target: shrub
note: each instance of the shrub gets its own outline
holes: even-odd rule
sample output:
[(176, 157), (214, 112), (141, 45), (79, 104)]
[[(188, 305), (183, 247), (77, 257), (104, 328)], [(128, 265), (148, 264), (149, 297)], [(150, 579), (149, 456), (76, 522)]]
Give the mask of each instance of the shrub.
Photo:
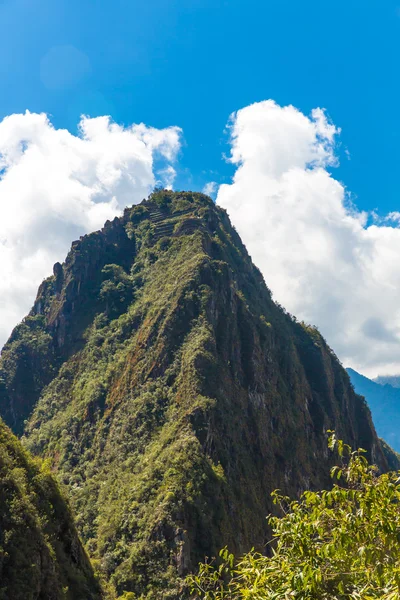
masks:
[(189, 577), (189, 584), (195, 598), (206, 600), (257, 600), (278, 599), (317, 600), (373, 599), (394, 600), (400, 598), (400, 473), (377, 474), (376, 467), (369, 465), (361, 448), (355, 451), (332, 434), (329, 440), (329, 447), (338, 451), (341, 464), (332, 468), (331, 475), (335, 482), (331, 490), (318, 492), (305, 491), (299, 501), (291, 501), (277, 492), (273, 493), (274, 502), (284, 511), (282, 517), (268, 516), (273, 533), (269, 557), (252, 551), (237, 562), (227, 549), (221, 550), (219, 564), (208, 562), (200, 565), (198, 575)]

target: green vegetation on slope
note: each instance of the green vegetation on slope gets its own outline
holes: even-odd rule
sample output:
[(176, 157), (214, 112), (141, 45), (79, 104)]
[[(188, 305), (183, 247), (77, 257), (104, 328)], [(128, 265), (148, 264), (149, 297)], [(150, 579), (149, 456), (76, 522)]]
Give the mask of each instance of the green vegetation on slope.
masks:
[(0, 600), (87, 600), (100, 598), (100, 593), (92, 572), (90, 564), (83, 550), (74, 526), (70, 512), (55, 481), (48, 471), (48, 466), (32, 459), (4, 423), (0, 419)]
[(0, 412), (15, 431), (24, 431), (24, 444), (35, 454), (46, 457), (69, 492), (79, 531), (96, 568), (117, 596), (129, 591), (139, 598), (182, 598), (187, 591), (184, 575), (225, 543), (240, 554), (254, 545), (261, 549), (269, 533), (265, 515), (274, 509), (269, 496), (274, 487), (294, 495), (307, 488), (320, 488), (328, 480), (321, 464), (326, 461), (325, 430), (331, 427), (354, 445), (363, 445), (382, 470), (388, 466), (364, 401), (353, 393), (349, 378), (318, 332), (297, 322), (274, 303), (259, 271), (255, 267), (225, 213), (202, 194), (158, 192), (99, 231), (74, 243), (64, 265), (55, 265), (54, 275), (41, 285), (33, 311), (13, 333), (0, 361)]
[(221, 552), (219, 564), (203, 563), (197, 575), (190, 577), (189, 581), (194, 597), (203, 600), (273, 600), (295, 598), (299, 600), (398, 600), (400, 596), (400, 546), (399, 542), (400, 514), (399, 509), (400, 493), (399, 472), (377, 475), (377, 468), (368, 464), (362, 450), (355, 451), (332, 435), (329, 444), (331, 449), (337, 448), (342, 463), (332, 468), (331, 475), (335, 482), (332, 490), (319, 492), (305, 491), (300, 500), (293, 501), (277, 492), (273, 494), (275, 504), (279, 505), (284, 517), (269, 516), (269, 520), (273, 533), (270, 556), (266, 556), (250, 551), (238, 563), (226, 548)]

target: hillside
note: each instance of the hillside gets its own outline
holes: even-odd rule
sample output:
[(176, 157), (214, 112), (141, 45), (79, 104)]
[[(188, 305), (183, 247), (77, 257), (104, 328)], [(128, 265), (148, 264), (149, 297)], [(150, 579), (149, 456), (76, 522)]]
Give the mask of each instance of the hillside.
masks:
[(74, 242), (64, 264), (55, 264), (53, 276), (42, 282), (33, 310), (13, 332), (2, 353), (0, 365), (0, 413), (33, 453), (49, 459), (60, 480), (67, 486), (80, 533), (92, 558), (119, 595), (128, 590), (143, 598), (183, 598), (182, 576), (225, 543), (238, 555), (254, 546), (261, 548), (268, 537), (266, 515), (274, 509), (269, 495), (276, 487), (293, 496), (307, 488), (320, 488), (328, 484), (326, 429), (331, 429), (353, 446), (367, 448), (370, 457), (383, 471), (388, 465), (364, 400), (355, 394), (347, 374), (317, 331), (298, 322), (272, 301), (271, 295), (224, 211), (203, 194), (158, 192), (99, 231)]
[(383, 383), (384, 379), (378, 379), (383, 382), (378, 384), (378, 380), (372, 380), (349, 368), (348, 367), (347, 371), (357, 393), (365, 397), (372, 414), (373, 419), (378, 435), (384, 439), (395, 451), (400, 452), (400, 389), (387, 383)]
[(12, 433), (0, 419), (0, 600), (100, 600), (100, 593), (94, 579), (90, 564), (78, 538), (69, 509), (47, 467), (32, 460)]

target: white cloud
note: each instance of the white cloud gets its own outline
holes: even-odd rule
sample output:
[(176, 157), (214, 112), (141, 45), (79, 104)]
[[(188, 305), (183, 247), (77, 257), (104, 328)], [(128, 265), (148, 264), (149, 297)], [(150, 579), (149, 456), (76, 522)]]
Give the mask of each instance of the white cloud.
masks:
[[(370, 375), (400, 372), (400, 304), (397, 297), (400, 284), (400, 213), (394, 212), (379, 220), (372, 212), (367, 226), (368, 215), (353, 207), (344, 186), (329, 174), (327, 168), (336, 165), (335, 142), (340, 130), (331, 124), (322, 110), (316, 108), (308, 118), (292, 106), (281, 107), (270, 101), (253, 104), (235, 113), (230, 120), (232, 150), (230, 159), (236, 169), (232, 184), (219, 186), (214, 182), (207, 183), (203, 191), (209, 194), (218, 192), (217, 202), (228, 210), (255, 262), (261, 269), (276, 299), (299, 318), (317, 325), (344, 363)], [(0, 343), (5, 341), (12, 327), (26, 314), (33, 302), (38, 283), (51, 272), (53, 263), (64, 258), (73, 239), (98, 228), (128, 205), (140, 202), (157, 182), (171, 188), (176, 174), (173, 165), (180, 147), (180, 130), (175, 127), (159, 130), (141, 124), (125, 128), (111, 122), (108, 117), (82, 118), (78, 135), (54, 128), (44, 114), (26, 114), (6, 117), (0, 124)]]
[(400, 244), (399, 213), (393, 213), (367, 227), (367, 215), (353, 207), (343, 185), (329, 174), (327, 167), (336, 164), (335, 141), (340, 131), (331, 124), (322, 110), (316, 108), (308, 118), (292, 106), (280, 107), (271, 100), (245, 107), (231, 117), (231, 162), (237, 167), (232, 183), (220, 185), (216, 202), (227, 209), (254, 261), (261, 270), (276, 299), (299, 318), (318, 326), (344, 363), (371, 375), (400, 372)]
[(202, 190), (203, 193), (209, 196), (211, 196), (215, 194), (217, 190), (218, 186), (218, 185), (215, 181), (211, 181), (211, 182), (206, 183)]
[(32, 114), (28, 112), (5, 117), (0, 125), (0, 348), (10, 333), (12, 327), (25, 315), (32, 305), (39, 282), (51, 273), (53, 263), (64, 259), (72, 241), (85, 233), (102, 227), (106, 219), (112, 218), (127, 206), (141, 201), (155, 185), (154, 164), (161, 162), (160, 170), (167, 174), (171, 185), (175, 171), (168, 162), (173, 162), (180, 147), (180, 128), (174, 127), (159, 130), (140, 124), (125, 128), (110, 121), (109, 117), (82, 118), (77, 137), (65, 130), (54, 128), (45, 114)]
[(176, 176), (176, 171), (172, 165), (168, 165), (168, 166), (162, 169), (157, 172), (158, 180), (156, 182), (166, 189), (172, 190), (174, 181)]

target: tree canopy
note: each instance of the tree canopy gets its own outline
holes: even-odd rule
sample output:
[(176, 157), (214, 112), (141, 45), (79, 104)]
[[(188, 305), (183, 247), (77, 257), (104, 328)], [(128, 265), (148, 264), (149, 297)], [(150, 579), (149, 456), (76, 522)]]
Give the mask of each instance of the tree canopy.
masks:
[(299, 501), (292, 501), (275, 490), (273, 500), (282, 509), (283, 517), (268, 516), (273, 535), (265, 555), (251, 551), (238, 561), (225, 549), (220, 552), (220, 561), (201, 564), (197, 575), (190, 577), (189, 581), (194, 597), (204, 600), (264, 600), (268, 599), (325, 600), (369, 599), (396, 600), (400, 597), (400, 472), (378, 474), (376, 467), (369, 464), (362, 449), (354, 451), (331, 433), (328, 447), (338, 452), (340, 464), (330, 469), (334, 484), (331, 490), (317, 492), (305, 491)]

